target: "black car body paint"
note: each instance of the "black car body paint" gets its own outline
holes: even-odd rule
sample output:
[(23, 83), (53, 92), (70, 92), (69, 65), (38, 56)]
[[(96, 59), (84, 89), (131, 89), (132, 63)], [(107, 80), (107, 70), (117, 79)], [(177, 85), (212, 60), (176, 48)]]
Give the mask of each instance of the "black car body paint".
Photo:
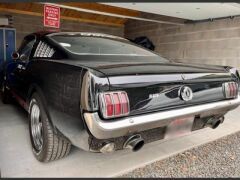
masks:
[[(40, 94), (50, 120), (53, 125), (69, 139), (73, 144), (86, 150), (91, 149), (98, 152), (103, 140), (98, 141), (89, 131), (84, 119), (83, 112), (98, 112), (100, 117), (98, 99), (98, 94), (102, 92), (119, 90), (123, 90), (127, 92), (130, 103), (130, 117), (156, 112), (165, 111), (225, 100), (222, 90), (222, 83), (232, 81), (239, 82), (238, 77), (234, 74), (230, 73), (226, 67), (205, 65), (175, 63), (164, 59), (156, 55), (152, 56), (100, 55), (91, 55), (71, 53), (50, 37), (55, 34), (47, 33), (35, 33), (29, 36), (35, 37), (34, 44), (29, 57), (29, 61), (16, 60), (8, 64), (5, 68), (6, 83), (20, 103), (27, 110), (30, 98), (33, 92)], [(35, 57), (39, 42), (43, 42), (55, 51), (52, 57), (41, 57), (41, 55)], [(179, 96), (179, 89), (185, 84), (193, 90), (193, 100), (189, 102), (182, 101)], [(120, 145), (131, 133), (110, 141), (121, 141)], [(125, 40), (106, 37), (108, 39), (129, 43)], [(219, 115), (224, 115), (229, 109), (224, 110)], [(164, 134), (164, 128), (160, 127), (161, 130)], [(147, 133), (145, 130), (143, 136)]]

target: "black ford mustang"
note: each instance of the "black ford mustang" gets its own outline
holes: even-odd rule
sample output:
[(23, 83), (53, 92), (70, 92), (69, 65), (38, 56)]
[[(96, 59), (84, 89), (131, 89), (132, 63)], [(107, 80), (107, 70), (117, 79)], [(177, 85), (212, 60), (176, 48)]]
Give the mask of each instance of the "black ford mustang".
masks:
[(89, 33), (71, 32), (61, 33), (37, 32), (25, 37), (18, 51), (12, 54), (14, 61), (6, 65), (3, 72), (2, 95), (3, 102), (7, 103), (14, 98), (29, 114), (29, 129), (33, 152), (38, 160), (45, 162), (62, 158), (68, 154), (72, 144), (85, 150), (104, 153), (126, 148), (136, 151), (142, 148), (145, 143), (176, 136), (207, 127), (215, 128), (224, 121), (224, 115), (230, 110), (234, 109), (240, 104), (239, 89), (239, 75), (236, 68), (216, 66), (173, 63), (150, 51), (137, 46), (125, 39), (109, 35)]

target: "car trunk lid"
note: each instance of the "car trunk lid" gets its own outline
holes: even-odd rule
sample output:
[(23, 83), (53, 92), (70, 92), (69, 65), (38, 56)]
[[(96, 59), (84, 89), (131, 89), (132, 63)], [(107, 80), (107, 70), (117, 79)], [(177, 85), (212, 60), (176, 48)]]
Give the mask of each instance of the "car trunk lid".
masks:
[[(126, 91), (128, 95), (130, 103), (130, 115), (134, 115), (156, 111), (166, 110), (176, 108), (194, 105), (224, 100), (225, 99), (222, 87), (223, 82), (232, 81), (234, 77), (227, 71), (225, 67), (219, 66), (207, 65), (191, 64), (175, 63), (167, 61), (157, 61), (146, 59), (137, 58), (134, 60), (125, 58), (117, 59), (116, 56), (113, 60), (107, 59), (97, 60), (79, 61), (79, 65), (101, 72), (108, 78), (110, 86), (108, 91), (118, 91), (116, 90)], [(183, 86), (187, 86), (192, 89), (193, 95), (192, 100), (185, 102), (179, 95), (179, 91)]]
[[(110, 85), (110, 91), (118, 91), (116, 90), (126, 91), (128, 95), (130, 103), (130, 115), (134, 115), (151, 112), (165, 110), (182, 107), (224, 100), (225, 99), (222, 87), (223, 82), (231, 81), (233, 77), (224, 67), (216, 66), (191, 65), (187, 65), (180, 63), (133, 63), (133, 64), (124, 62), (120, 63), (105, 64), (97, 66), (95, 63), (95, 68), (99, 71), (103, 73), (108, 77)], [(180, 89), (185, 86), (191, 88), (193, 93), (193, 98), (189, 101), (182, 100), (179, 94)]]

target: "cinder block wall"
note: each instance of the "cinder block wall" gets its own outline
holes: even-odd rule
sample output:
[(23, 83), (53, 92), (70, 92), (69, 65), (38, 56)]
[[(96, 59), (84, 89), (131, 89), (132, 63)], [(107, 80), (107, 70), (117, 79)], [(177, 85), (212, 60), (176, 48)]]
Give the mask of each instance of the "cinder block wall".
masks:
[[(13, 17), (13, 27), (16, 28), (17, 36), (17, 46), (18, 48), (20, 44), (24, 36), (25, 36), (30, 33), (38, 31), (44, 30), (43, 25), (43, 17), (26, 15), (15, 14), (11, 13), (7, 13), (7, 15), (12, 15)], [(61, 30), (64, 31), (73, 31), (94, 32), (105, 33), (124, 37), (124, 27), (116, 27), (112, 26), (100, 25), (89, 23), (84, 23), (73, 21), (71, 21), (61, 20)], [(6, 13), (0, 13), (0, 15), (6, 15)]]
[[(180, 26), (161, 24), (139, 21), (130, 20), (126, 23), (125, 28), (92, 24), (88, 23), (83, 23), (72, 21), (61, 20), (61, 31), (79, 31), (100, 32), (120, 36), (124, 36), (132, 39), (139, 36), (147, 36), (153, 42), (156, 47), (155, 50), (165, 57), (174, 60), (184, 62), (207, 64), (229, 65), (237, 67), (240, 69), (240, 18), (235, 18), (233, 19), (228, 19), (216, 20), (212, 22), (207, 22), (192, 24), (188, 24)], [(8, 13), (7, 15), (13, 15), (13, 25), (17, 31), (17, 47), (18, 47), (23, 37), (28, 34), (35, 31), (43, 30), (43, 18), (41, 17)], [(5, 13), (0, 13), (0, 15), (5, 15)]]
[(203, 22), (199, 23), (182, 25), (182, 26), (158, 24), (154, 23), (149, 23), (141, 21), (129, 21), (125, 26), (125, 37), (130, 38), (134, 38), (138, 36), (146, 36), (153, 42), (156, 47), (155, 51), (159, 52), (163, 56), (173, 60), (184, 62), (207, 64), (228, 65), (236, 67), (240, 69), (240, 18), (235, 18), (233, 19), (229, 19), (215, 20), (211, 22)]

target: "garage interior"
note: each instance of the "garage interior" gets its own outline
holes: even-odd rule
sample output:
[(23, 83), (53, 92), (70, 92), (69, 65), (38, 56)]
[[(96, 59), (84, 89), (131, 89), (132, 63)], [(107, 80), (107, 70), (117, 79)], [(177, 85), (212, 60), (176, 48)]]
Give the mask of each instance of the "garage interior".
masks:
[[(12, 41), (11, 47), (18, 47), (22, 41), (23, 37), (33, 32), (45, 30), (58, 31), (75, 31), (104, 33), (124, 37), (130, 39), (134, 39), (141, 36), (146, 36), (155, 45), (155, 51), (168, 59), (179, 62), (206, 64), (211, 64), (236, 67), (240, 70), (240, 5), (236, 3), (126, 3), (83, 3), (74, 2), (70, 3), (47, 3), (61, 7), (61, 22), (60, 29), (55, 29), (43, 27), (43, 9), (44, 3), (0, 3), (0, 29), (13, 29), (16, 33), (16, 40)], [(28, 134), (28, 128), (27, 115), (16, 105), (6, 105), (0, 104), (0, 173), (2, 177), (89, 177), (108, 177), (117, 176), (122, 173), (188, 149), (236, 132), (240, 130), (240, 126), (234, 119), (239, 113), (239, 109), (233, 111), (227, 118), (226, 124), (216, 130), (205, 129), (199, 132), (167, 142), (156, 142), (136, 153), (120, 152), (110, 155), (88, 153), (78, 149), (73, 148), (73, 152), (68, 158), (47, 164), (42, 164), (36, 161), (32, 154)], [(0, 63), (11, 59), (8, 55), (5, 59), (0, 59)], [(207, 130), (210, 135), (209, 137), (202, 136)], [(139, 156), (145, 157), (140, 161)], [(119, 164), (114, 168), (112, 164)]]
[[(239, 23), (240, 5), (237, 3), (195, 3), (191, 4), (185, 3), (174, 4), (170, 3), (159, 3), (162, 5), (156, 5), (152, 3), (107, 3), (103, 4), (97, 3), (57, 3), (61, 7), (61, 31), (76, 31), (105, 33), (133, 39), (140, 36), (146, 36), (152, 41), (155, 46), (155, 51), (167, 58), (172, 60), (185, 62), (224, 65), (228, 65), (240, 68), (239, 59)], [(18, 47), (23, 37), (29, 33), (48, 29), (43, 27), (43, 4), (37, 3), (1, 3), (0, 7), (2, 19), (7, 18), (8, 24), (16, 29), (16, 47)], [(157, 14), (151, 13), (153, 8)]]

